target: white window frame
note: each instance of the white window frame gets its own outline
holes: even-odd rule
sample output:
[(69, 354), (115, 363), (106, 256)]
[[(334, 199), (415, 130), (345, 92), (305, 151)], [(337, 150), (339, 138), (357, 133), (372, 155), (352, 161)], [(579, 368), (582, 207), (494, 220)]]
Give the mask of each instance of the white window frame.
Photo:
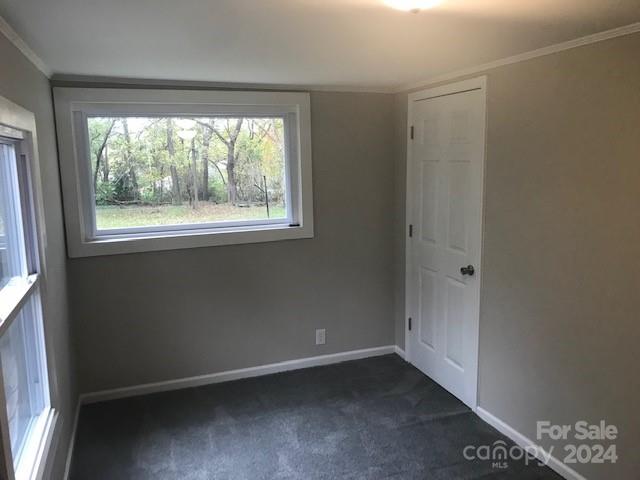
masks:
[[(60, 158), (68, 251), (69, 257), (79, 257), (117, 254), (296, 239), (313, 237), (313, 205), (311, 165), (310, 99), (309, 93), (228, 91), (129, 89), (57, 87), (53, 89)], [(96, 229), (95, 208), (87, 134), (87, 118), (99, 116), (138, 116), (142, 117), (185, 116), (217, 117), (221, 116), (270, 117), (282, 118), (285, 125), (285, 165), (287, 205), (287, 218), (258, 221), (245, 221), (100, 230)]]
[(45, 256), (47, 248), (41, 180), (39, 165), (35, 117), (33, 113), (0, 96), (0, 136), (14, 140), (16, 155), (24, 158), (26, 162), (23, 176), (19, 179), (21, 212), (25, 241), (29, 247), (26, 253), (27, 264), (26, 281), (7, 284), (0, 292), (2, 297), (0, 312), (0, 336), (7, 331), (26, 303), (32, 298), (37, 298), (36, 313), (44, 334), (44, 351), (40, 352), (42, 362), (46, 365), (47, 373), (44, 390), (48, 392), (49, 408), (43, 412), (29, 428), (30, 440), (21, 452), (19, 465), (14, 466), (9, 435), (9, 425), (2, 378), (2, 370), (0, 365), (0, 436), (1, 440), (0, 457), (0, 478), (11, 480), (40, 480), (46, 477), (49, 466), (49, 452), (53, 449), (54, 437), (58, 416), (57, 408), (58, 398), (56, 372), (51, 352), (47, 325), (44, 321), (46, 315), (47, 281)]

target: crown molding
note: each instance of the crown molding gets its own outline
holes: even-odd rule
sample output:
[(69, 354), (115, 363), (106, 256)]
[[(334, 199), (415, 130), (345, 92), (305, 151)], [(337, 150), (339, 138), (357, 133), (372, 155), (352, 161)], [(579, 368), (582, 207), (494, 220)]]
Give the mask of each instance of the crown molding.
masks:
[(29, 46), (18, 34), (4, 18), (0, 15), (0, 31), (32, 64), (48, 78), (50, 78), (52, 72), (44, 62)]
[(615, 38), (640, 32), (640, 22), (593, 34), (534, 50), (475, 66), (428, 78), (422, 81), (401, 85), (393, 89), (395, 93), (401, 93), (435, 84), (452, 80), (462, 77), (476, 74), (500, 67), (529, 60), (575, 48), (592, 44)]
[(303, 84), (280, 84), (208, 81), (159, 79), (128, 77), (113, 77), (67, 74), (55, 74), (50, 78), (52, 87), (89, 88), (131, 88), (156, 89), (231, 90), (309, 92), (361, 93), (384, 94), (393, 94), (397, 92), (391, 87), (381, 87), (361, 85), (325, 85)]
[[(383, 87), (339, 85), (334, 86), (308, 85), (275, 85), (253, 84), (236, 84), (235, 87), (275, 90), (294, 89), (313, 91), (397, 94), (470, 75), (505, 66), (604, 41), (615, 38), (640, 32), (640, 22), (630, 24), (530, 51), (478, 65), (431, 77), (421, 81), (404, 84), (394, 87)], [(19, 35), (4, 18), (0, 15), (0, 33), (4, 34), (11, 43), (22, 52), (28, 60), (49, 79), (52, 75), (52, 71)], [(156, 82), (161, 85), (175, 83), (191, 84), (195, 87), (207, 88), (213, 86), (229, 86), (234, 85), (223, 82), (188, 82), (154, 81), (134, 79), (127, 79), (128, 81), (109, 79), (111, 83), (152, 84)], [(88, 77), (73, 76), (62, 76), (57, 80), (61, 83), (77, 81)]]

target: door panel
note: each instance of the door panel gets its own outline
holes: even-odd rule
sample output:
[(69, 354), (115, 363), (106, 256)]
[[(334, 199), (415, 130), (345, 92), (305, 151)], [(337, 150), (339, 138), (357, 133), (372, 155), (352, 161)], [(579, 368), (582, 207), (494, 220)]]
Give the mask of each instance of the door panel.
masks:
[[(472, 80), (461, 85), (459, 91), (450, 86), (444, 95), (431, 95), (432, 91), (410, 95), (409, 119), (414, 127), (414, 138), (409, 144), (407, 219), (417, 234), (409, 239), (407, 245), (407, 314), (417, 319), (416, 327), (407, 334), (407, 357), (411, 362), (473, 408), (476, 402), (480, 271), (482, 212), (482, 192), (485, 133), (485, 94), (484, 81)], [(462, 275), (460, 267), (475, 266), (475, 275)], [(475, 81), (476, 88), (462, 88)]]
[(448, 247), (453, 250), (465, 254), (467, 250), (467, 220), (466, 215), (468, 208), (469, 174), (469, 164), (460, 162), (450, 162), (449, 168), (448, 189)]
[(448, 277), (446, 280), (446, 290), (447, 307), (444, 313), (445, 319), (445, 333), (446, 341), (444, 346), (445, 350), (444, 355), (455, 366), (464, 371), (464, 310), (465, 292), (466, 286), (462, 283), (455, 279)]
[(420, 281), (421, 285), (420, 306), (420, 321), (419, 325), (420, 331), (420, 339), (422, 343), (433, 350), (435, 347), (435, 333), (436, 311), (435, 305), (436, 295), (437, 276), (436, 272), (430, 270), (422, 267)]
[(422, 221), (420, 224), (421, 237), (424, 242), (436, 243), (437, 221), (438, 193), (438, 171), (436, 162), (424, 162), (422, 165), (422, 200), (421, 204), (422, 212)]

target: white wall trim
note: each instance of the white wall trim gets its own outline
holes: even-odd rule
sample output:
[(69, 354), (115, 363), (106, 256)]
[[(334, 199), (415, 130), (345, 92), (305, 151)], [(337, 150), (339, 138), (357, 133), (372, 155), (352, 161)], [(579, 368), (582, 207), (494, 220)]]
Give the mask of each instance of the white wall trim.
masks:
[[(204, 90), (115, 89), (74, 88), (55, 87), (53, 91), (68, 251), (69, 257), (77, 257), (119, 254), (310, 238), (314, 236), (313, 205), (311, 115), (311, 102), (309, 93)], [(89, 159), (87, 122), (90, 115), (105, 116), (140, 115), (162, 116), (185, 115), (205, 115), (276, 116), (282, 118), (286, 135), (284, 146), (286, 160), (284, 168), (287, 199), (287, 216), (278, 220), (234, 222), (217, 222), (172, 226), (114, 229), (109, 232), (99, 230), (96, 221), (94, 190)]]
[[(518, 445), (523, 448), (538, 446), (535, 442), (516, 430), (508, 424), (481, 407), (479, 405), (476, 410), (476, 414), (484, 421), (498, 430), (498, 431), (512, 440)], [(539, 456), (550, 458), (546, 465), (567, 480), (586, 480), (586, 478), (546, 451)]]
[(393, 86), (387, 86), (339, 84), (331, 85), (305, 84), (261, 83), (233, 82), (194, 80), (172, 80), (147, 78), (99, 76), (67, 74), (54, 74), (51, 79), (51, 87), (114, 88), (182, 89), (211, 90), (243, 90), (266, 91), (309, 92), (363, 93), (392, 94), (396, 92)]
[(80, 398), (76, 404), (73, 424), (69, 442), (65, 464), (65, 469), (63, 475), (63, 480), (67, 480), (69, 477), (71, 465), (75, 443), (79, 418), (80, 409), (83, 403)]
[(48, 78), (50, 77), (52, 72), (44, 62), (29, 46), (18, 34), (4, 18), (0, 15), (0, 31), (32, 64)]
[(395, 345), (394, 348), (395, 353), (399, 356), (404, 360), (406, 360), (406, 355), (405, 351), (401, 348), (399, 346)]
[(56, 454), (61, 434), (63, 420), (57, 411), (53, 408), (49, 411), (46, 423), (45, 430), (45, 434), (36, 455), (36, 462), (30, 478), (33, 480), (38, 480), (49, 479), (51, 470), (55, 461)]
[(500, 67), (533, 59), (575, 48), (592, 44), (611, 39), (640, 32), (640, 22), (600, 32), (575, 39), (519, 54), (475, 66), (462, 69), (445, 74), (434, 76), (425, 80), (402, 85), (395, 88), (393, 93), (400, 93), (432, 85), (438, 83), (453, 80), (462, 77), (476, 74)]
[(288, 371), (331, 364), (377, 356), (396, 353), (394, 344), (385, 346), (363, 349), (292, 360), (252, 367), (165, 381), (89, 393), (80, 395), (80, 404), (87, 404), (148, 394), (175, 390), (259, 376)]

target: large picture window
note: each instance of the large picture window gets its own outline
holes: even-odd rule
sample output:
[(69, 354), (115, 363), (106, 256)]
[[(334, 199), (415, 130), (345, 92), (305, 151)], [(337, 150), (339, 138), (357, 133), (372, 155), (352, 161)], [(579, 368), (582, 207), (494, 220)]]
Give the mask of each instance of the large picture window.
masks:
[(54, 90), (60, 145), (70, 256), (95, 255), (311, 237), (313, 233), (308, 95), (295, 93), (168, 91), (58, 88)]
[(284, 118), (272, 118), (182, 117), (92, 117), (87, 118), (89, 136), (95, 206), (96, 232), (100, 235), (131, 231), (155, 231), (190, 226), (246, 225), (291, 222), (285, 164)]

